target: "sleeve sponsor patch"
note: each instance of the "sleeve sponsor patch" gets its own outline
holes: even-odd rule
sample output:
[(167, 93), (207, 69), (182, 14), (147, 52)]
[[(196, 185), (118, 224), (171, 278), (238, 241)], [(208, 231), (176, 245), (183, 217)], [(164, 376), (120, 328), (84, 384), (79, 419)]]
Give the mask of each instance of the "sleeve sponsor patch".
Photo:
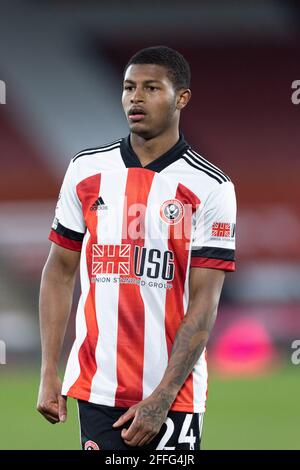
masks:
[(235, 230), (236, 224), (234, 223), (214, 222), (212, 225), (211, 235), (211, 239), (225, 239), (230, 240), (234, 239), (235, 235)]

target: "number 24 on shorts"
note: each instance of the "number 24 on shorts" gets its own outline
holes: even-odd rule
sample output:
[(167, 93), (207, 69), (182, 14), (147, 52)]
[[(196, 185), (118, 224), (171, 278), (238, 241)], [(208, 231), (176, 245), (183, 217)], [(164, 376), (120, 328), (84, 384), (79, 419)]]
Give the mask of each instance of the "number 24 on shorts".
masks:
[[(177, 446), (175, 445), (178, 443), (179, 447), (185, 444), (189, 445), (189, 450), (195, 450), (196, 436), (194, 432), (193, 427), (191, 427), (192, 420), (194, 415), (192, 414), (186, 414), (185, 418), (183, 422), (181, 430), (178, 438), (178, 442), (176, 443), (172, 437), (174, 433), (175, 427), (173, 420), (169, 416), (165, 422), (167, 428), (158, 445), (155, 450), (175, 450)], [(204, 415), (200, 414), (198, 419), (202, 422), (202, 416)], [(169, 441), (171, 445), (167, 445)]]

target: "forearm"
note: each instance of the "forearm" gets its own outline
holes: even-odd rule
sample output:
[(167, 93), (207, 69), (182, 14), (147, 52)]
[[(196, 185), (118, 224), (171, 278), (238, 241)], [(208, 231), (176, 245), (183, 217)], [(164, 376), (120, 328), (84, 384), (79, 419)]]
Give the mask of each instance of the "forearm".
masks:
[(217, 310), (217, 305), (209, 306), (205, 306), (199, 314), (191, 304), (177, 332), (167, 368), (163, 377), (155, 392), (170, 406), (175, 399), (178, 393), (203, 351), (208, 341), (210, 333), (215, 321)]
[(42, 351), (42, 374), (49, 372), (56, 373), (69, 316), (71, 309), (75, 279), (74, 275), (70, 276), (63, 273), (63, 271), (57, 269), (49, 262), (44, 268), (42, 276), (40, 294), (40, 327)]

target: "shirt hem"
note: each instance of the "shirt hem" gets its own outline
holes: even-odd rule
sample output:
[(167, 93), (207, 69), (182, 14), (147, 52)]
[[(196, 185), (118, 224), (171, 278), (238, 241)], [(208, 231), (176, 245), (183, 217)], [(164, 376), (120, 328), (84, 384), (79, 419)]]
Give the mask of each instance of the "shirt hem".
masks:
[[(69, 391), (65, 393), (62, 389), (62, 395), (67, 396), (72, 398), (87, 401), (99, 405), (110, 406), (114, 408), (125, 409), (137, 404), (140, 401), (128, 400), (123, 400), (122, 406), (117, 406), (114, 404), (114, 400), (108, 398), (93, 394), (86, 400), (86, 394), (82, 394), (73, 390), (71, 393)], [(201, 413), (205, 412), (206, 408), (205, 402), (201, 403), (197, 406), (183, 403), (177, 404), (176, 403), (171, 406), (170, 411), (175, 411), (189, 413)]]

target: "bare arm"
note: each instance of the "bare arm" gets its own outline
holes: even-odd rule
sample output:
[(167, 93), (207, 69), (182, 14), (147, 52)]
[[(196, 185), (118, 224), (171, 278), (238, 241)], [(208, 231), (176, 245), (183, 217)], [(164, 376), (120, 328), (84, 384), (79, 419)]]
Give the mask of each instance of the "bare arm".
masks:
[(40, 325), (42, 352), (41, 381), (37, 406), (37, 410), (47, 419), (53, 423), (60, 421), (64, 421), (66, 417), (66, 400), (60, 395), (61, 387), (61, 382), (58, 376), (58, 365), (64, 337), (70, 313), (76, 276), (76, 271), (79, 263), (80, 253), (63, 248), (55, 244), (52, 244), (48, 259), (43, 270), (40, 291)]
[(135, 417), (128, 430), (122, 429), (122, 436), (126, 444), (133, 446), (148, 444), (159, 431), (176, 396), (205, 348), (216, 318), (218, 304), (224, 280), (225, 272), (219, 270), (200, 268), (191, 268), (190, 277), (190, 292), (188, 310), (177, 332), (168, 365), (161, 382), (148, 398), (130, 408), (113, 426), (121, 426), (130, 419)]
[(225, 275), (224, 271), (211, 269), (195, 268), (191, 268), (190, 281), (190, 298), (187, 313), (183, 320), (175, 338), (169, 363), (163, 378), (157, 388), (170, 397), (169, 398), (173, 402), (182, 386), (202, 353), (207, 343), (217, 315), (217, 309)]

